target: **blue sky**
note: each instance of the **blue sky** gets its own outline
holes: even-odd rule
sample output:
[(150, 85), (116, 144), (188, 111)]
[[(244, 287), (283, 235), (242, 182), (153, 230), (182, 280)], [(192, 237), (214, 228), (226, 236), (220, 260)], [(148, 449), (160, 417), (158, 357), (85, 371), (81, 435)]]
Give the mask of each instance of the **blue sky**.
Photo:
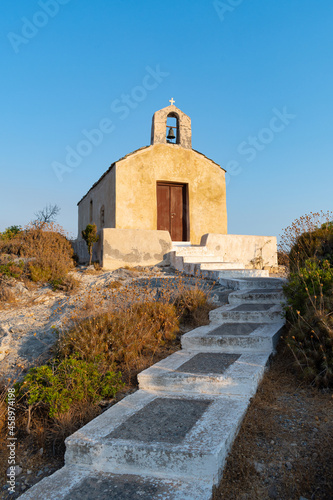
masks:
[[(156, 0), (29, 0), (2, 0), (0, 21), (1, 92), (0, 149), (1, 184), (0, 231), (13, 224), (24, 225), (34, 218), (34, 213), (49, 203), (61, 206), (58, 222), (75, 237), (77, 233), (77, 203), (114, 160), (150, 142), (151, 119), (154, 112), (168, 105), (172, 96), (179, 108), (191, 117), (193, 148), (203, 153), (228, 170), (227, 201), (229, 234), (279, 235), (296, 217), (312, 211), (332, 209), (333, 165), (333, 64), (333, 4), (331, 0), (229, 0), (222, 1), (186, 0), (175, 2)], [(89, 136), (91, 146), (85, 149), (82, 142)], [(90, 135), (97, 128), (101, 132)]]

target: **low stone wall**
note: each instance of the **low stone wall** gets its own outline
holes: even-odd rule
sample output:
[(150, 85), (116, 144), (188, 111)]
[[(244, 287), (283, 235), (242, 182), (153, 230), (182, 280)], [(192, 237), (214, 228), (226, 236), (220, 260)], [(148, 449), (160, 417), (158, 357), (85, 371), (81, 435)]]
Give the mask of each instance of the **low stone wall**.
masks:
[(206, 246), (209, 252), (214, 252), (214, 254), (223, 257), (224, 262), (243, 262), (247, 268), (256, 268), (273, 267), (277, 266), (277, 240), (275, 236), (263, 236), (241, 235), (219, 234), (208, 233), (202, 236), (200, 245)]
[(169, 231), (132, 229), (119, 229), (107, 228), (100, 231), (100, 263), (104, 270), (113, 270), (126, 265), (133, 266), (149, 266), (158, 264), (164, 262), (166, 258), (165, 254), (171, 251), (172, 245)]

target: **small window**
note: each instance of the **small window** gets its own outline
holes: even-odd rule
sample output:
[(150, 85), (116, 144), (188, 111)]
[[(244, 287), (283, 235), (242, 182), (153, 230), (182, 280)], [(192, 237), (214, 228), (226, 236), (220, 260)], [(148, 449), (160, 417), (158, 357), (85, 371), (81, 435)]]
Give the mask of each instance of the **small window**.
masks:
[(103, 228), (105, 224), (105, 210), (103, 205), (100, 210), (100, 227)]
[(90, 224), (94, 223), (93, 222), (93, 200), (90, 200), (89, 218)]

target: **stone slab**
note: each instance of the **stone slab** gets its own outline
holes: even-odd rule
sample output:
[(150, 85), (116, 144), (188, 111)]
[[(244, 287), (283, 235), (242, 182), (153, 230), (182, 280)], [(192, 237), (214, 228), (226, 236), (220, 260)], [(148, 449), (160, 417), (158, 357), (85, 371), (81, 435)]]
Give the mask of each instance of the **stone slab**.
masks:
[[(213, 323), (195, 329), (183, 335), (181, 339), (182, 349), (191, 351), (244, 353), (253, 352), (267, 352), (271, 353), (275, 348), (285, 323), (283, 319), (275, 323), (265, 323), (261, 324), (251, 332), (243, 334), (239, 334), (239, 329), (243, 328), (234, 322), (221, 322), (221, 324)], [(232, 328), (235, 330), (231, 333), (225, 333), (224, 328)], [(252, 322), (247, 323), (252, 325)], [(232, 327), (226, 325), (233, 325)]]
[[(140, 410), (130, 417), (122, 424), (106, 437), (109, 438), (131, 440), (146, 442), (154, 442), (181, 443), (187, 434), (193, 427), (201, 417), (211, 403), (211, 400), (202, 400), (176, 399), (156, 398)], [(186, 414), (186, 419), (183, 418)]]
[(185, 395), (192, 393), (206, 394), (208, 396), (215, 394), (248, 398), (254, 394), (263, 374), (269, 358), (270, 352), (241, 354), (226, 353), (187, 351), (182, 351), (177, 352), (142, 372), (138, 375), (139, 385), (141, 389), (159, 392), (164, 391), (170, 393), (174, 392)]
[(258, 328), (263, 326), (263, 323), (240, 323), (234, 322), (232, 323), (225, 323), (217, 327), (211, 331), (211, 335), (218, 335), (216, 336), (225, 335), (230, 335), (234, 336), (245, 335), (249, 335), (255, 332)]
[[(117, 439), (110, 437), (116, 429), (156, 398), (161, 398), (161, 394), (140, 390), (127, 397), (75, 433), (66, 440), (66, 450), (65, 461), (67, 466), (72, 465), (87, 467), (93, 466), (95, 470), (111, 473), (150, 475), (158, 477), (182, 479), (186, 481), (192, 478), (217, 484), (220, 477), (220, 471), (246, 410), (248, 399), (217, 397), (211, 398), (188, 395), (186, 399), (212, 401), (202, 415), (179, 443), (172, 443), (163, 441), (143, 442), (138, 439)], [(164, 399), (184, 399), (183, 395), (169, 395)], [(182, 416), (186, 421), (186, 413)], [(142, 429), (141, 424), (138, 431)]]
[(254, 311), (267, 311), (275, 307), (275, 304), (264, 304), (260, 303), (262, 304), (242, 304), (232, 308), (231, 311), (251, 312)]
[(225, 353), (198, 353), (193, 357), (178, 368), (177, 371), (180, 372), (196, 374), (223, 374), (240, 356), (239, 354)]
[(157, 499), (164, 500), (210, 500), (212, 493), (212, 487), (210, 483), (199, 482), (194, 479), (189, 482), (137, 475), (117, 474), (98, 472), (92, 469), (85, 469), (73, 466), (65, 466), (49, 477), (44, 479), (19, 497), (23, 500), (110, 500), (153, 500)]

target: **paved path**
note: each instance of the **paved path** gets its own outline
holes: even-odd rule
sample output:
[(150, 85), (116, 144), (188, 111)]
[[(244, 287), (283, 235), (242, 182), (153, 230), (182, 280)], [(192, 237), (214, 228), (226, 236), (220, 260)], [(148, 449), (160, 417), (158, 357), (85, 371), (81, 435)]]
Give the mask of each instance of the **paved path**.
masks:
[(220, 283), (236, 290), (229, 295), (229, 303), (210, 312), (210, 324), (191, 331), (182, 337), (182, 349), (139, 374), (139, 390), (121, 401), (66, 439), (65, 466), (51, 476), (44, 479), (21, 496), (22, 500), (82, 500), (86, 499), (143, 500), (209, 500), (212, 495), (212, 488), (219, 483), (226, 458), (247, 409), (250, 398), (254, 395), (283, 328), (281, 280), (272, 278), (258, 278), (234, 279), (220, 275)]

